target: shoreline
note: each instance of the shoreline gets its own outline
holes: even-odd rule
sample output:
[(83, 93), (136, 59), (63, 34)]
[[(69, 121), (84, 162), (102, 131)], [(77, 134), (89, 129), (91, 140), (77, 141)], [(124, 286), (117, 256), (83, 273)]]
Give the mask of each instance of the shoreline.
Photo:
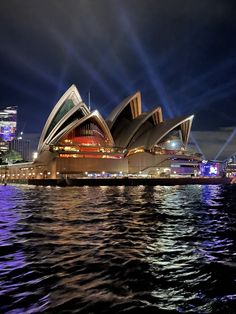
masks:
[(120, 178), (80, 178), (72, 179), (74, 178), (62, 179), (37, 179), (15, 180), (9, 180), (6, 184), (25, 184), (39, 186), (59, 186), (63, 187), (68, 186), (136, 186), (140, 185), (153, 186), (163, 186), (186, 185), (197, 185), (195, 184), (205, 185), (231, 184), (232, 178), (220, 177), (188, 177), (178, 178), (141, 178), (125, 177)]

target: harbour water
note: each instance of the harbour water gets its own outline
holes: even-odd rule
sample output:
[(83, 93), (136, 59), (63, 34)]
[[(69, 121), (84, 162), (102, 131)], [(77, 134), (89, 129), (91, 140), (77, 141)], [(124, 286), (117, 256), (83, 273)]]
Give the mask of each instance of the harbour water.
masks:
[(236, 313), (236, 185), (211, 185), (135, 187), (53, 187), (11, 186), (0, 186), (0, 313), (162, 313)]

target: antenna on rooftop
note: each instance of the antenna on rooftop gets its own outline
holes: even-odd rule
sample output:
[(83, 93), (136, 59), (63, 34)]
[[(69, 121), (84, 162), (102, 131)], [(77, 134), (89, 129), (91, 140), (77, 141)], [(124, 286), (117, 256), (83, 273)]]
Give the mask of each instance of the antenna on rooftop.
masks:
[(91, 111), (90, 97), (90, 89), (88, 92), (88, 103), (89, 111)]

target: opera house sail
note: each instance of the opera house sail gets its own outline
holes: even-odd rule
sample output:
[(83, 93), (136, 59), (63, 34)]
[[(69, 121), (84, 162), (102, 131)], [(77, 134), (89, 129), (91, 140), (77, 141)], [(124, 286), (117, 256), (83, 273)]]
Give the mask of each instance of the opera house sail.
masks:
[[(186, 174), (193, 174), (197, 171), (198, 159), (195, 155), (188, 152), (187, 146), (192, 123), (193, 115), (164, 120), (161, 107), (154, 108), (148, 112), (142, 112), (142, 105), (140, 91), (126, 98), (104, 119), (98, 110), (91, 111), (83, 101), (75, 85), (72, 85), (59, 100), (52, 110), (43, 128), (38, 145), (38, 157), (33, 163), (30, 171), (31, 177), (38, 178), (82, 177), (87, 176), (122, 176), (126, 175), (149, 176), (164, 176)], [(29, 176), (29, 171), (25, 175)]]

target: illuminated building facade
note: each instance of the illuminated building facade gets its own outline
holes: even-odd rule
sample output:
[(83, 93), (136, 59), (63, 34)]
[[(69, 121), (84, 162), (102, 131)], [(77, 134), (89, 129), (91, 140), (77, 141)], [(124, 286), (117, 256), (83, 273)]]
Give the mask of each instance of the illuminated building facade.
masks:
[(0, 155), (7, 152), (9, 149), (9, 142), (6, 142), (2, 140), (1, 139), (0, 137)]
[(210, 177), (219, 176), (220, 174), (221, 168), (221, 164), (219, 162), (211, 161), (207, 161), (203, 160), (200, 167), (201, 175), (204, 176), (212, 176)]
[(0, 136), (2, 140), (6, 142), (9, 141), (14, 140), (12, 139), (16, 138), (17, 120), (17, 107), (13, 106), (9, 106), (2, 110), (0, 110)]
[(234, 154), (228, 158), (225, 162), (224, 170), (225, 176), (230, 177), (236, 177), (236, 153)]
[(9, 142), (7, 142), (3, 141), (0, 137), (0, 163), (3, 163), (4, 161), (4, 155), (8, 152), (9, 148)]
[[(158, 107), (148, 112), (142, 112), (141, 94), (138, 92), (122, 101), (110, 114), (106, 120), (99, 114), (98, 110), (91, 111), (83, 101), (76, 87), (72, 85), (59, 100), (51, 112), (45, 124), (40, 137), (38, 147), (38, 158), (28, 167), (22, 167), (22, 169), (31, 169), (23, 173), (25, 177), (44, 178), (61, 178), (69, 177), (73, 178), (90, 176), (157, 176), (196, 175), (199, 171), (199, 157), (187, 151), (187, 145), (192, 123), (193, 116), (182, 117), (167, 120), (163, 120), (162, 109)], [(10, 169), (14, 176), (23, 174), (16, 174), (17, 169)]]

